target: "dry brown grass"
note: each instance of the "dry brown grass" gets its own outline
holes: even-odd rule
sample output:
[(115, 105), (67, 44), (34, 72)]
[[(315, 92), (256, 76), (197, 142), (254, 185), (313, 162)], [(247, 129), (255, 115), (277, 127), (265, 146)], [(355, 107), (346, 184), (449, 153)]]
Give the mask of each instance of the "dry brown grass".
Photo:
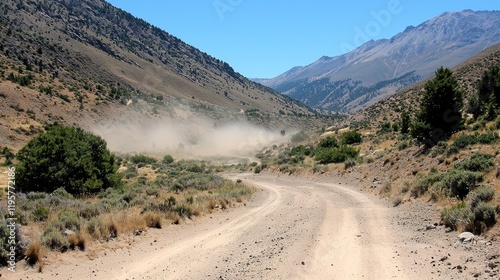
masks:
[(34, 265), (38, 263), (39, 264), (43, 263), (43, 248), (39, 239), (37, 239), (32, 242), (31, 241), (29, 245), (25, 252), (26, 260), (29, 265), (33, 267)]
[(160, 214), (152, 212), (148, 212), (143, 215), (146, 225), (150, 228), (154, 228), (161, 229), (162, 227), (162, 218)]

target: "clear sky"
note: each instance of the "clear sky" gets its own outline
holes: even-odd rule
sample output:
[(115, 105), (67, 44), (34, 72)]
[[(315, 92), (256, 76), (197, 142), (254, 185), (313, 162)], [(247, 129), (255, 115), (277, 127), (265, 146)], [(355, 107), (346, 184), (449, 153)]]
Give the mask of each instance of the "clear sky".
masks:
[(354, 48), (369, 39), (389, 38), (404, 30), (409, 25), (417, 25), (444, 12), (460, 11), (465, 9), (480, 10), (500, 10), (500, 2), (496, 0), (440, 0), (436, 1), (402, 0), (350, 0), (344, 1), (324, 0), (299, 1), (295, 0), (133, 0), (106, 0), (112, 4), (166, 31), (200, 50), (228, 63), (238, 72), (249, 78), (272, 78), (296, 66), (306, 66), (322, 56), (336, 56)]

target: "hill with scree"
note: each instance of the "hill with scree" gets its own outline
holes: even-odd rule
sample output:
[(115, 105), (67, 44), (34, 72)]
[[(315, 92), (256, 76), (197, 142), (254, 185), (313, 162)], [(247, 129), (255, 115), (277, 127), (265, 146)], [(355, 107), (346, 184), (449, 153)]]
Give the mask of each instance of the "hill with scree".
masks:
[(42, 129), (43, 123), (57, 121), (80, 126), (88, 129), (104, 120), (114, 123), (124, 123), (128, 120), (145, 119), (137, 122), (142, 125), (150, 120), (169, 118), (190, 118), (195, 114), (221, 122), (244, 119), (256, 124), (283, 128), (290, 124), (304, 124), (311, 120), (304, 117), (315, 115), (310, 109), (270, 89), (246, 79), (226, 63), (208, 55), (164, 31), (101, 0), (69, 1), (30, 1), (8, 0), (0, 3), (0, 68), (0, 102), (1, 109), (0, 141), (16, 148)]

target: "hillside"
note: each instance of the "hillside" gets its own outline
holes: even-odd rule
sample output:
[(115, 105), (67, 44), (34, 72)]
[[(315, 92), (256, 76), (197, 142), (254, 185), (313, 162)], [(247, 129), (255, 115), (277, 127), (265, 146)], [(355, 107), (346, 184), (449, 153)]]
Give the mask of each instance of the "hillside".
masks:
[(500, 11), (477, 11), (466, 10), (461, 12), (446, 13), (425, 22), (415, 27), (411, 26), (402, 32), (389, 39), (385, 39), (367, 42), (351, 52), (335, 57), (323, 57), (306, 67), (295, 67), (283, 74), (272, 79), (257, 79), (256, 81), (273, 88), (312, 107), (337, 111), (349, 111), (353, 112), (366, 107), (392, 95), (398, 90), (430, 76), (439, 66), (453, 67), (478, 53), (488, 47), (500, 41)]
[(44, 122), (55, 121), (73, 124), (90, 129), (101, 122), (112, 121), (123, 123), (132, 120), (142, 125), (150, 120), (161, 121), (165, 119), (192, 118), (193, 114), (221, 123), (241, 119), (270, 127), (287, 127), (291, 124), (308, 126), (310, 122), (305, 116), (316, 115), (310, 109), (291, 99), (243, 77), (226, 63), (208, 55), (164, 31), (101, 0), (69, 1), (32, 1), (8, 0), (0, 3), (0, 68), (0, 104), (1, 110), (0, 141), (3, 145), (17, 147), (43, 128)]

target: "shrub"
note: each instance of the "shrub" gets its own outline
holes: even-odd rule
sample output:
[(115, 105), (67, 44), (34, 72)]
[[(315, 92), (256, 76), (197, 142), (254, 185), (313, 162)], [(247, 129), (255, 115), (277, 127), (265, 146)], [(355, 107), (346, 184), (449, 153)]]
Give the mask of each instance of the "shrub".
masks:
[(255, 175), (256, 174), (258, 174), (262, 171), (262, 167), (260, 166), (256, 166), (254, 170)]
[(94, 217), (99, 216), (102, 212), (101, 208), (99, 205), (95, 204), (86, 204), (78, 210), (78, 216), (88, 220)]
[(454, 230), (459, 230), (472, 231), (474, 222), (474, 215), (463, 201), (449, 208), (445, 208), (441, 214), (441, 218), (445, 226), (447, 226)]
[(162, 161), (162, 163), (167, 164), (173, 163), (174, 161), (173, 157), (170, 155), (165, 155)]
[(144, 214), (144, 219), (146, 223), (146, 225), (150, 228), (154, 228), (161, 229), (162, 227), (162, 220), (160, 215), (156, 213), (151, 212), (147, 212), (149, 213)]
[(433, 173), (416, 181), (415, 181), (414, 185), (411, 191), (411, 196), (416, 197), (418, 197), (422, 195), (428, 191), (430, 187), (436, 183), (437, 182), (441, 181), (443, 176), (441, 173)]
[(474, 215), (476, 223), (477, 222), (483, 222), (486, 226), (490, 227), (494, 225), (496, 222), (496, 218), (495, 207), (492, 205), (485, 202), (480, 202), (473, 210)]
[(473, 155), (458, 163), (454, 165), (454, 168), (458, 170), (464, 170), (468, 171), (481, 172), (489, 169), (493, 167), (495, 163), (492, 155), (485, 154), (478, 152), (479, 153), (474, 153)]
[(117, 172), (118, 167), (115, 163), (115, 158), (106, 147), (106, 142), (99, 137), (78, 128), (62, 126), (56, 123), (46, 128), (46, 132), (41, 134), (34, 138), (18, 152), (17, 157), (20, 163), (16, 170), (19, 175), (17, 182), (20, 191), (27, 192), (34, 191), (50, 193), (61, 187), (71, 194), (81, 194), (96, 193), (106, 188), (113, 187), (119, 185), (120, 178)]
[(42, 259), (42, 247), (40, 241), (36, 240), (32, 242), (31, 242), (25, 252), (26, 259), (27, 263), (31, 266), (33, 266), (37, 263), (41, 263)]
[(345, 145), (347, 145), (358, 144), (362, 142), (362, 134), (357, 131), (346, 131), (348, 132), (344, 132), (340, 137), (341, 143)]
[(338, 148), (321, 149), (317, 151), (315, 159), (322, 164), (337, 163), (341, 163), (351, 158), (356, 158), (360, 152), (358, 150), (350, 146), (342, 146)]
[(154, 158), (150, 157), (140, 154), (139, 155), (135, 155), (130, 158), (131, 162), (135, 164), (153, 164), (157, 162), (158, 161)]
[(339, 147), (338, 141), (334, 138), (332, 137), (329, 137), (322, 139), (318, 145), (318, 147), (323, 148), (335, 148)]
[(110, 232), (108, 226), (101, 218), (97, 217), (92, 217), (87, 223), (85, 227), (90, 236), (95, 239), (98, 240), (102, 238), (108, 238)]
[(456, 196), (462, 200), (467, 196), (470, 191), (477, 187), (478, 183), (482, 181), (484, 177), (482, 173), (467, 171), (458, 171), (452, 169), (452, 170), (444, 174), (440, 182), (435, 183), (435, 188), (440, 189), (447, 191), (450, 196)]
[[(9, 238), (11, 234), (11, 229), (7, 227), (7, 222), (4, 217), (4, 214), (0, 209), (0, 265), (5, 266), (9, 263), (6, 262), (10, 261), (10, 257), (8, 255), (11, 251), (11, 244), (9, 244)], [(21, 230), (20, 225), (16, 225), (14, 231), (15, 238), (16, 242), (15, 247), (15, 262), (20, 261), (24, 256), (25, 250), (27, 245), (24, 239), (21, 235)]]
[(52, 250), (64, 252), (68, 250), (69, 244), (67, 237), (63, 235), (63, 233), (57, 229), (53, 227), (49, 227), (44, 233), (42, 237), (42, 244)]
[(192, 212), (191, 208), (188, 206), (181, 204), (182, 205), (178, 205), (174, 208), (174, 212), (175, 212), (181, 217), (185, 217), (189, 218), (193, 215)]
[(475, 208), (480, 202), (488, 202), (494, 199), (495, 190), (494, 189), (488, 186), (482, 186), (478, 188), (471, 194), (471, 208)]
[(351, 158), (347, 159), (344, 163), (344, 169), (348, 169), (353, 167), (357, 164), (357, 160), (354, 158)]
[(49, 210), (47, 209), (43, 206), (38, 206), (33, 212), (33, 220), (38, 222), (47, 220), (49, 215)]

